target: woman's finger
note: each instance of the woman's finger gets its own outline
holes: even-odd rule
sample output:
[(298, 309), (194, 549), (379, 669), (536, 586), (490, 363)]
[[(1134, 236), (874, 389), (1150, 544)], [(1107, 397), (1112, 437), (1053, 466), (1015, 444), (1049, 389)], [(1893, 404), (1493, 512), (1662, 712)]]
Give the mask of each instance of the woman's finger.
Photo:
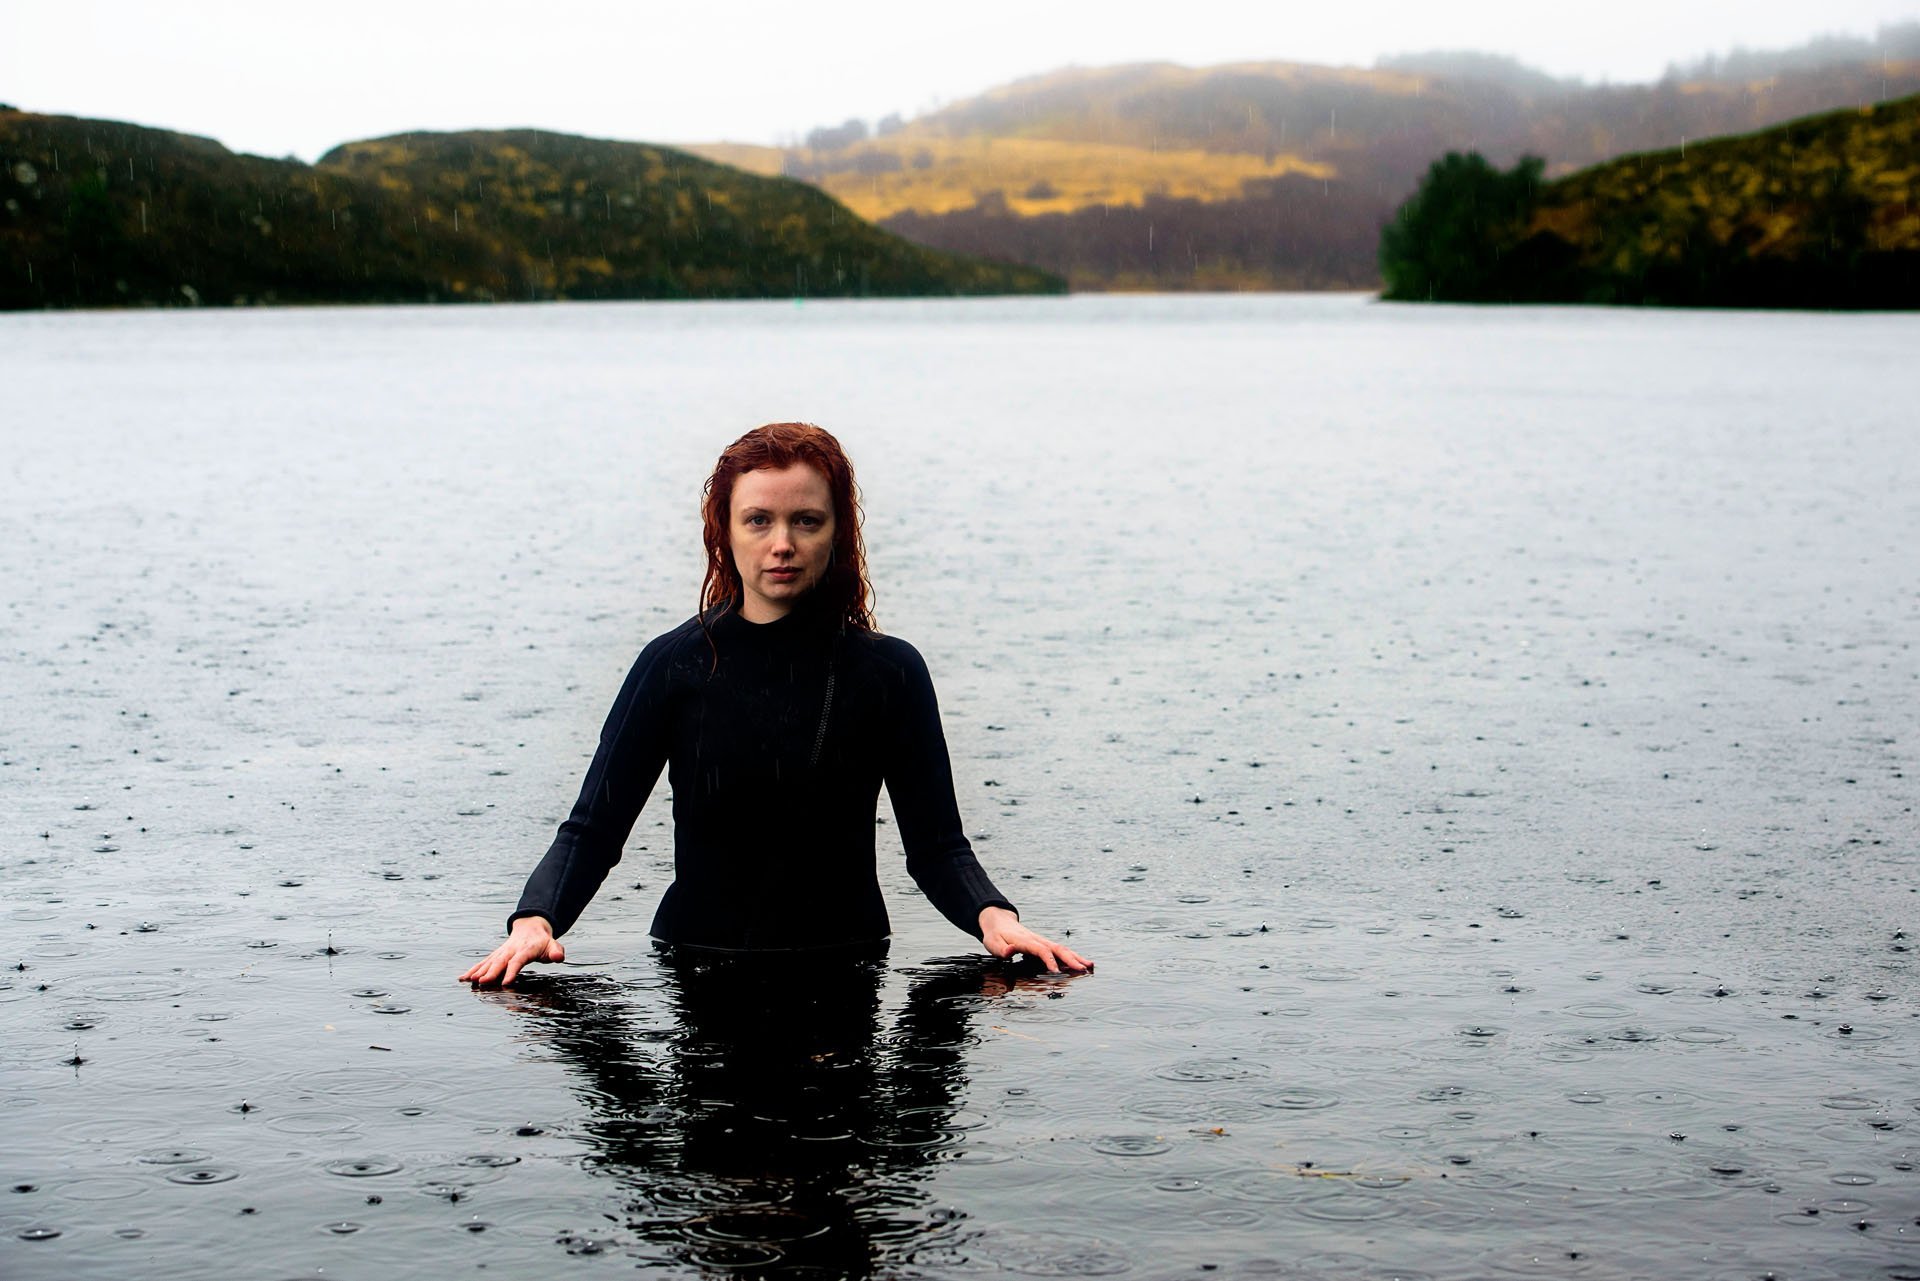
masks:
[(1071, 971), (1082, 972), (1088, 971), (1092, 968), (1090, 963), (1071, 950), (1050, 940), (1036, 936), (1036, 951), (1046, 962), (1050, 972), (1058, 972), (1063, 968)]
[(504, 945), (497, 948), (485, 958), (469, 969), (462, 979), (473, 984), (486, 985), (496, 981), (504, 967), (502, 954), (505, 950)]

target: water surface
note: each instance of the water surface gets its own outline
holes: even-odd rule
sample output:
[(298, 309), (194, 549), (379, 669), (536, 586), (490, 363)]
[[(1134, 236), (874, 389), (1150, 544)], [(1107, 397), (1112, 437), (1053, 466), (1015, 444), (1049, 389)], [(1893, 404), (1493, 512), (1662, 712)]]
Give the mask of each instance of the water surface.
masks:
[[(7, 592), (0, 600), (0, 910), (8, 969), (0, 972), (0, 1275), (405, 1277), (611, 1269), (735, 1275), (1920, 1276), (1913, 759), (1920, 632), (1920, 318), (1390, 307), (1347, 296), (27, 315), (0, 319)], [(897, 934), (882, 960), (742, 974), (665, 966), (644, 937), (670, 865), (662, 794), (557, 966), (516, 993), (474, 994), (450, 980), (490, 943), (574, 791), (606, 707), (638, 646), (690, 613), (699, 576), (696, 488), (727, 439), (777, 417), (821, 421), (849, 444), (865, 485), (880, 621), (928, 656), (976, 849), (1031, 922), (1100, 961), (1093, 978), (1062, 982), (980, 962), (913, 890), (884, 831), (881, 864)]]

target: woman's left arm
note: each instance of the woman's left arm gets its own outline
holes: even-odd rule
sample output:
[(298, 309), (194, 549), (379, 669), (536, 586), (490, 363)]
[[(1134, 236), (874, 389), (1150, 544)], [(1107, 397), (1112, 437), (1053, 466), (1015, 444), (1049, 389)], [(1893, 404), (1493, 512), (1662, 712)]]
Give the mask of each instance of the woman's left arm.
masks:
[(978, 938), (994, 956), (1009, 957), (1018, 953), (1043, 962), (1050, 971), (1092, 969), (1089, 960), (1022, 925), (1013, 904), (1000, 893), (979, 863), (963, 831), (955, 797), (950, 761), (930, 675), (919, 653), (898, 640), (901, 687), (895, 691), (894, 730), (885, 776), (906, 854), (909, 873), (938, 910), (962, 930)]

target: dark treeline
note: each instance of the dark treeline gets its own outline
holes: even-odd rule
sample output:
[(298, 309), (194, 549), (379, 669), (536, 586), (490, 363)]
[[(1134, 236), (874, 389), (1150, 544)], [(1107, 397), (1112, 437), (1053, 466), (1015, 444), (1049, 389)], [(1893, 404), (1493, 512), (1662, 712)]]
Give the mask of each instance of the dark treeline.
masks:
[[(1022, 81), (910, 122), (894, 144), (909, 165), (914, 138), (924, 135), (1014, 137), (1299, 157), (1335, 168), (1327, 193), (1361, 227), (1366, 249), (1354, 251), (1350, 225), (1315, 218), (1304, 202), (1288, 207), (1303, 220), (1280, 225), (1273, 240), (1248, 239), (1246, 252), (1203, 271), (1161, 261), (1152, 268), (1157, 287), (1297, 288), (1320, 278), (1344, 287), (1378, 285), (1373, 234), (1411, 192), (1432, 160), (1451, 151), (1476, 152), (1503, 167), (1531, 154), (1545, 158), (1547, 174), (1562, 174), (1621, 155), (1688, 145), (1696, 140), (1766, 128), (1801, 116), (1920, 92), (1920, 23), (1885, 28), (1876, 42), (1843, 42), (1768, 55), (1730, 55), (1697, 79), (1666, 78), (1653, 84), (1589, 84), (1555, 79), (1507, 59), (1467, 53), (1431, 53), (1384, 60), (1376, 71), (1299, 66), (1237, 66), (1195, 69), (1149, 64), (1063, 71)], [(945, 213), (897, 213), (881, 223), (921, 243), (1036, 265), (1066, 275), (1075, 288), (1139, 287), (1137, 248), (1109, 251), (1104, 233), (1083, 213), (1017, 217), (997, 208), (990, 196), (974, 207)], [(1231, 243), (1223, 227), (1268, 227), (1276, 207), (1259, 191), (1218, 211), (1197, 201), (1163, 202), (1152, 216), (1156, 237), (1180, 246)], [(816, 154), (798, 161), (821, 171), (878, 164), (881, 160), (857, 149), (840, 159)], [(1103, 243), (1091, 253), (1063, 231), (1068, 223)], [(1729, 71), (1765, 67), (1766, 76), (1735, 77)], [(1099, 266), (1103, 261), (1132, 264), (1115, 274)]]
[(937, 216), (908, 212), (885, 219), (881, 225), (917, 242), (957, 252), (1040, 263), (1075, 280), (1092, 279), (1109, 289), (1180, 290), (1286, 289), (1319, 290), (1372, 288), (1378, 279), (1375, 260), (1382, 214), (1378, 197), (1346, 183), (1290, 176), (1248, 184), (1243, 199), (1216, 202), (1148, 196), (1142, 205), (1088, 207), (1068, 213), (1022, 216), (1009, 212), (1004, 198), (987, 198), (970, 209)]
[(1058, 291), (1064, 282), (1029, 268), (962, 259), (907, 242), (863, 222), (825, 194), (797, 181), (757, 177), (671, 149), (530, 131), (408, 135), (347, 145), (314, 165), (233, 154), (211, 140), (113, 122), (0, 112), (0, 308), (325, 302), (911, 295)]
[(1416, 301), (1529, 302), (1819, 308), (1920, 308), (1920, 95), (1900, 101), (1810, 118), (1756, 134), (1624, 158), (1553, 182), (1543, 182), (1541, 161), (1528, 157), (1506, 172), (1476, 154), (1451, 153), (1436, 163), (1380, 236), (1380, 266), (1389, 299)]

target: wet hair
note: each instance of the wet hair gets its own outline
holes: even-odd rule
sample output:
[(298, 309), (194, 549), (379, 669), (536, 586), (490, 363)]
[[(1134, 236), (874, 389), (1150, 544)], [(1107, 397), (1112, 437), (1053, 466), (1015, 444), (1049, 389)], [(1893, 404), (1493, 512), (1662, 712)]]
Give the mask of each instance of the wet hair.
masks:
[(849, 628), (874, 631), (861, 525), (862, 511), (851, 462), (835, 437), (820, 427), (804, 423), (786, 422), (763, 425), (745, 434), (724, 449), (702, 490), (703, 536), (706, 552), (706, 569), (700, 597), (700, 615), (703, 624), (739, 607), (745, 593), (741, 577), (732, 557), (730, 532), (731, 500), (737, 477), (754, 469), (780, 470), (797, 463), (815, 468), (828, 482), (834, 518), (833, 554), (823, 578), (814, 589)]

